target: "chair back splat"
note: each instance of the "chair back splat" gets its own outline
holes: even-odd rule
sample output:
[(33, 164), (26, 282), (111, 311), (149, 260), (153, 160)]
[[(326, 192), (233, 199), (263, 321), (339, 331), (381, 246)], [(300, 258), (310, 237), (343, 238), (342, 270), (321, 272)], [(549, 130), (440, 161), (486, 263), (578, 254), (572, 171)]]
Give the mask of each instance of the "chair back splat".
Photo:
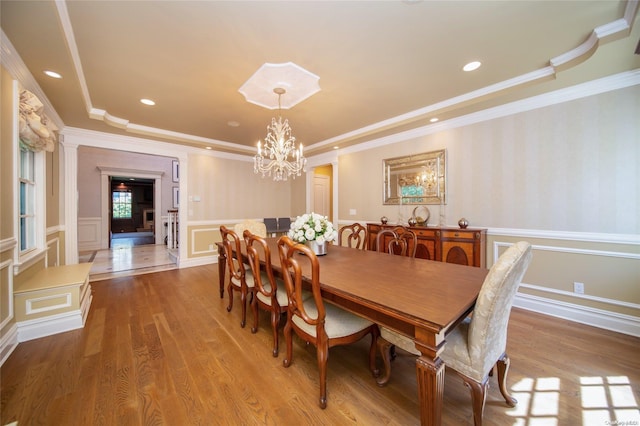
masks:
[(366, 250), (367, 246), (368, 235), (367, 228), (359, 223), (356, 222), (352, 224), (341, 227), (338, 233), (338, 245), (344, 245), (348, 247)]
[[(302, 244), (297, 244), (285, 235), (278, 240), (278, 248), (287, 295), (289, 299), (286, 324), (284, 328), (284, 334), (286, 345), (286, 356), (282, 364), (287, 368), (292, 364), (293, 348), (293, 331), (303, 340), (316, 346), (317, 356), (320, 378), (320, 393), (319, 404), (321, 408), (325, 408), (327, 403), (326, 386), (328, 351), (330, 347), (354, 343), (370, 333), (372, 338), (369, 354), (369, 367), (375, 377), (379, 373), (375, 366), (376, 343), (379, 332), (378, 326), (368, 320), (328, 303), (323, 302), (320, 286), (320, 267), (318, 259), (310, 248)], [(303, 286), (303, 272), (306, 277), (311, 277), (312, 298), (304, 299)]]
[(377, 251), (392, 254), (410, 257), (415, 257), (417, 249), (417, 237), (415, 233), (409, 229), (399, 226), (392, 229), (384, 229), (379, 232), (376, 237), (376, 243)]

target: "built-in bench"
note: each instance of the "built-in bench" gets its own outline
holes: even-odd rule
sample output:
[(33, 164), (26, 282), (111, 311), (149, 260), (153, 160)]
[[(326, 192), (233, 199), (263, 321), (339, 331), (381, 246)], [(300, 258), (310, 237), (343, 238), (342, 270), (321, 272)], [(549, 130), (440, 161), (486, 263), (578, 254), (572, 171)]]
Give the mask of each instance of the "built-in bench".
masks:
[(65, 265), (46, 268), (38, 272), (31, 278), (22, 283), (14, 289), (14, 297), (15, 317), (18, 330), (18, 341), (21, 342), (83, 327), (89, 310), (92, 298), (91, 287), (89, 283), (89, 274), (92, 263), (82, 263), (73, 265)]

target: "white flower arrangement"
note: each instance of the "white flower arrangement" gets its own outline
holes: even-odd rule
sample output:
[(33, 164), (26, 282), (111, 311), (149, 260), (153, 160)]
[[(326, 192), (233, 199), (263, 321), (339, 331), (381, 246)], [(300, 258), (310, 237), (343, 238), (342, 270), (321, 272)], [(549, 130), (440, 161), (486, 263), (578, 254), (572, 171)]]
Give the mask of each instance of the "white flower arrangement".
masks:
[(307, 213), (297, 217), (296, 220), (292, 223), (287, 235), (294, 241), (301, 243), (305, 243), (307, 241), (315, 241), (320, 244), (335, 240), (337, 237), (337, 232), (327, 217), (312, 212), (311, 214)]

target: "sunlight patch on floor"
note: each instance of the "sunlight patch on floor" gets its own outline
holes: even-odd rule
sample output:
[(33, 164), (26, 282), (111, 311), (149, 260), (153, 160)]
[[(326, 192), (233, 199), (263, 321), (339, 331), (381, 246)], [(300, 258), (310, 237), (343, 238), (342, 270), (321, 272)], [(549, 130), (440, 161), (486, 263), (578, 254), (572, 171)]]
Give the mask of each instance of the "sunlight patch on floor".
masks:
[(580, 380), (583, 411), (583, 426), (599, 424), (612, 425), (640, 425), (640, 411), (629, 380), (627, 376), (617, 376), (599, 377), (582, 377)]
[[(580, 395), (582, 406), (582, 426), (594, 426), (613, 425), (640, 426), (640, 410), (628, 377), (622, 376), (596, 377), (580, 377)], [(561, 393), (561, 384), (558, 378), (549, 377), (545, 378), (526, 378), (521, 380), (512, 387), (512, 396), (518, 400), (517, 406), (506, 412), (515, 419), (514, 426), (536, 426), (540, 425), (551, 426), (558, 425)]]

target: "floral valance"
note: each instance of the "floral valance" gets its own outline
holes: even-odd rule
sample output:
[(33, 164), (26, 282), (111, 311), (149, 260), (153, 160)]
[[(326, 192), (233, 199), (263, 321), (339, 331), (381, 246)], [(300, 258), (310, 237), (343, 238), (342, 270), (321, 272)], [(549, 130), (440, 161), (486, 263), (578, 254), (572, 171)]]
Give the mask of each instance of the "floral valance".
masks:
[(44, 150), (50, 152), (54, 151), (57, 138), (57, 128), (44, 112), (43, 104), (35, 95), (27, 90), (23, 90), (20, 95), (19, 112), (19, 137), (21, 144), (33, 151), (38, 152)]

